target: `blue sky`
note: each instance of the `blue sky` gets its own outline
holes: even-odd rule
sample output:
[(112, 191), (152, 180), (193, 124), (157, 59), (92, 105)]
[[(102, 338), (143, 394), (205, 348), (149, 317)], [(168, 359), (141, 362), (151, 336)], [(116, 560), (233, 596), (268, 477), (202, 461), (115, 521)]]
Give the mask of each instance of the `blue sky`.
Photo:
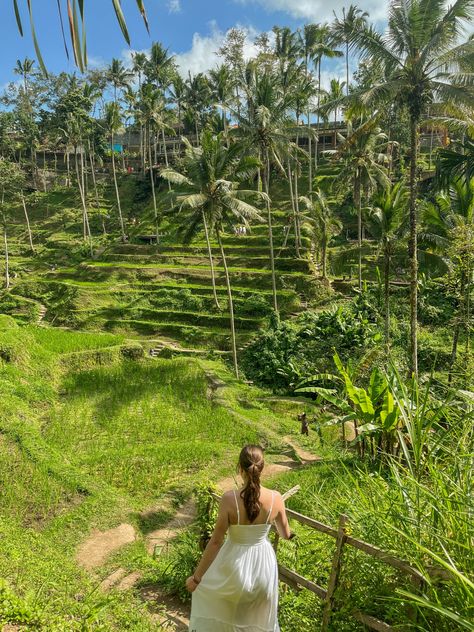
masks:
[[(251, 39), (260, 32), (269, 30), (276, 24), (295, 28), (307, 22), (331, 19), (333, 9), (340, 11), (341, 7), (351, 3), (343, 0), (249, 0), (145, 0), (150, 22), (150, 37), (147, 33), (136, 8), (135, 0), (122, 0), (123, 9), (126, 16), (132, 41), (131, 49), (127, 47), (114, 16), (111, 0), (86, 0), (86, 19), (88, 34), (89, 63), (91, 67), (99, 66), (114, 57), (127, 58), (131, 50), (145, 50), (149, 48), (151, 41), (159, 40), (174, 53), (183, 73), (206, 70), (216, 62), (215, 53), (228, 29), (237, 25), (247, 28), (249, 32), (249, 42), (248, 53), (251, 54)], [(54, 73), (63, 70), (74, 71), (73, 61), (67, 61), (61, 37), (56, 0), (31, 0), (40, 44), (47, 67)], [(10, 1), (7, 6), (3, 8), (0, 29), (0, 88), (15, 78), (12, 71), (17, 58), (35, 57), (28, 25), (26, 10), (23, 10), (25, 37), (20, 38)], [(357, 5), (370, 11), (371, 15), (378, 19), (383, 17), (385, 2), (381, 0), (361, 0)], [(26, 7), (26, 0), (19, 2)]]

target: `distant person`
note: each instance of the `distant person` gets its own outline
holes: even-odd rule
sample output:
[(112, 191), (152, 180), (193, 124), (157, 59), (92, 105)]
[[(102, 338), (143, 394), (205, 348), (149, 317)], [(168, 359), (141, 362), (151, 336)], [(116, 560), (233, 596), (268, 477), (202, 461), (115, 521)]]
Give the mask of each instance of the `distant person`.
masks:
[(216, 525), (212, 536), (194, 573), (186, 582), (186, 587), (193, 595), (189, 632), (278, 632), (278, 570), (276, 556), (268, 537), (272, 522), (276, 524), (279, 534), (286, 539), (292, 538), (283, 501), (279, 493), (262, 487), (260, 483), (261, 474), (264, 467), (263, 449), (254, 445), (247, 445), (241, 450), (238, 466), (244, 484), (239, 490), (225, 493), (221, 499)]

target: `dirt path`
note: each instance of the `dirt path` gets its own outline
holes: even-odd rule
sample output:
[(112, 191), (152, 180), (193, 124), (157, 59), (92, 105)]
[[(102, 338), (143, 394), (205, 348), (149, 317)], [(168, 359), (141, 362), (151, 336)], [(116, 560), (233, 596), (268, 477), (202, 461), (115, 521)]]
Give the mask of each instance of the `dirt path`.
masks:
[(134, 542), (136, 538), (135, 528), (129, 524), (123, 523), (117, 527), (103, 532), (99, 531), (94, 531), (90, 536), (79, 548), (76, 555), (76, 559), (81, 567), (91, 570), (102, 565), (107, 559), (112, 554), (127, 544)]

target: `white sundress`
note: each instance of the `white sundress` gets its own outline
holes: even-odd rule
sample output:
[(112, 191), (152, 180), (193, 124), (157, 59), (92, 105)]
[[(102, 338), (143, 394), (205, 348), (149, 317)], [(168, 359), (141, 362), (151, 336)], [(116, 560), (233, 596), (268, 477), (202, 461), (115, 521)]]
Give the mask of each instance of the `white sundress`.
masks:
[(238, 524), (229, 526), (228, 537), (218, 554), (192, 595), (192, 605), (189, 632), (280, 632), (277, 618), (278, 604), (278, 567), (275, 553), (268, 537), (271, 526), (269, 520), (273, 509), (274, 495), (273, 491), (270, 511), (264, 524), (240, 525), (240, 513), (236, 495), (234, 490), (234, 496), (237, 508)]

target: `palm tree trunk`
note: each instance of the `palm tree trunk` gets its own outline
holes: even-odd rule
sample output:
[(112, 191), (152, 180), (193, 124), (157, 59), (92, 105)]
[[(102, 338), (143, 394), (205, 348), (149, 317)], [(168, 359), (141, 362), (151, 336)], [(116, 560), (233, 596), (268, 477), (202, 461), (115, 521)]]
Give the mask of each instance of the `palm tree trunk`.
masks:
[(7, 237), (7, 227), (5, 219), (3, 225), (4, 245), (5, 267), (5, 288), (8, 290), (10, 287), (9, 260), (8, 240)]
[(361, 188), (360, 175), (357, 169), (354, 182), (354, 202), (357, 210), (358, 222), (358, 285), (360, 291), (362, 288), (362, 213), (361, 192)]
[(217, 227), (216, 232), (217, 238), (220, 250), (225, 273), (229, 307), (232, 352), (235, 372), (237, 378), (239, 378), (239, 374), (236, 339), (233, 300), (230, 280), (226, 258), (223, 246), (219, 229)]
[(77, 148), (75, 154), (75, 165), (77, 181), (79, 191), (82, 205), (83, 209), (83, 235), (84, 241), (89, 241), (90, 251), (92, 257), (93, 255), (93, 251), (92, 240), (89, 222), (87, 207), (83, 185), (83, 180), (81, 180), (81, 176), (79, 170), (79, 166), (77, 158)]
[(148, 141), (149, 161), (150, 179), (152, 191), (152, 195), (154, 212), (155, 225), (156, 239), (156, 243), (159, 244), (159, 233), (158, 216), (156, 195), (155, 188), (154, 170), (152, 161), (151, 138), (151, 133), (149, 128), (148, 130)]
[(390, 275), (390, 253), (387, 246), (385, 246), (384, 251), (384, 316), (385, 324), (384, 328), (385, 332), (385, 343), (388, 352), (390, 345), (390, 287), (389, 283)]
[(346, 95), (349, 96), (349, 43), (346, 39)]
[(212, 285), (213, 291), (214, 301), (217, 309), (220, 310), (221, 308), (218, 299), (216, 287), (215, 271), (214, 266), (208, 228), (204, 211), (202, 214), (203, 220), (203, 224), (205, 233), (206, 241), (208, 252), (211, 274)]
[(418, 373), (418, 327), (417, 323), (418, 303), (418, 271), (417, 248), (417, 197), (418, 191), (417, 168), (417, 163), (419, 146), (418, 131), (418, 119), (412, 113), (410, 123), (410, 142), (411, 146), (410, 167), (410, 178), (409, 182), (410, 192), (409, 214), (410, 226), (409, 251), (410, 265), (410, 320), (411, 338), (410, 351), (411, 357), (410, 366), (412, 375), (417, 377)]
[(290, 159), (288, 157), (288, 177), (290, 192), (290, 196), (292, 205), (293, 213), (293, 220), (295, 231), (295, 248), (296, 255), (299, 259), (300, 257), (299, 242), (298, 238), (297, 219), (297, 214), (296, 203), (293, 186), (293, 177), (291, 167)]
[(322, 265), (322, 278), (326, 280), (327, 278), (327, 244), (328, 240), (326, 234), (324, 234), (322, 241), (321, 247)]
[(311, 198), (312, 191), (312, 182), (313, 178), (312, 173), (312, 133), (310, 121), (310, 113), (308, 109), (307, 115), (308, 137), (308, 151), (309, 155), (308, 172), (308, 193)]
[(471, 295), (472, 271), (469, 265), (467, 272), (467, 278), (465, 298), (465, 326), (466, 334), (464, 358), (464, 381), (463, 385), (464, 389), (468, 389), (469, 368), (471, 349)]
[(271, 270), (272, 282), (273, 304), (275, 313), (278, 319), (279, 317), (278, 302), (277, 294), (276, 279), (275, 267), (274, 248), (273, 235), (272, 220), (271, 207), (269, 195), (270, 177), (270, 161), (267, 149), (265, 157), (265, 164), (263, 169), (264, 185), (264, 189), (267, 196), (266, 204), (267, 206), (267, 212), (269, 236), (270, 256)]
[(21, 199), (27, 226), (28, 236), (31, 251), (34, 255), (35, 251), (33, 243), (32, 234), (26, 203), (23, 191), (21, 191)]
[[(162, 128), (162, 138), (165, 161), (166, 168), (170, 167), (169, 166), (168, 154), (166, 144), (166, 140), (164, 128)], [(171, 193), (171, 182), (168, 181), (168, 188)]]
[(114, 139), (114, 135), (112, 130), (111, 136), (112, 158), (112, 165), (114, 185), (119, 215), (120, 226), (121, 230), (122, 242), (126, 243), (126, 237), (121, 205), (120, 194), (117, 179), (115, 162)]
[(317, 134), (315, 144), (315, 161), (314, 163), (316, 172), (318, 165), (318, 154), (319, 148), (318, 146), (319, 142), (320, 120), (320, 115), (321, 93), (321, 58), (318, 61), (318, 88), (317, 111), (317, 123), (318, 125), (317, 130)]

